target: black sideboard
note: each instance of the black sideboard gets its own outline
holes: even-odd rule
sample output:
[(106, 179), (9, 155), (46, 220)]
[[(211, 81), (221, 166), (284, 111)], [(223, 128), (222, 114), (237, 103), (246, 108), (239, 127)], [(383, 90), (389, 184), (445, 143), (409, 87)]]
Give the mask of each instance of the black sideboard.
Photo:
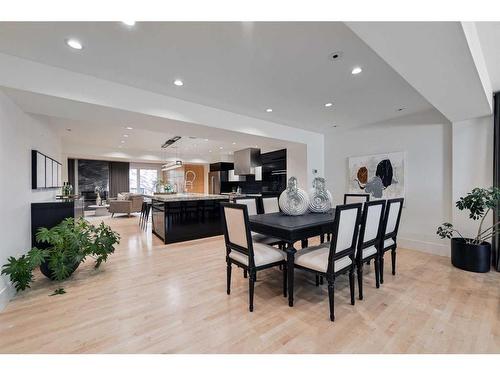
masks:
[(37, 243), (35, 236), (38, 229), (42, 227), (51, 228), (57, 225), (65, 219), (71, 217), (78, 218), (83, 216), (83, 198), (77, 199), (64, 199), (33, 203), (31, 205), (31, 223), (32, 245), (33, 247), (44, 248), (44, 244)]

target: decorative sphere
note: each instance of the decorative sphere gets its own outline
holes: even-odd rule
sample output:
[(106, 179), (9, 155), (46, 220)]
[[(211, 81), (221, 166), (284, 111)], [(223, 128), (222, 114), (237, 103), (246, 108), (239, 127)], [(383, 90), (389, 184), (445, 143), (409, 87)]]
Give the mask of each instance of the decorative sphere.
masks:
[(324, 178), (316, 177), (313, 181), (313, 188), (309, 192), (309, 208), (311, 212), (321, 213), (329, 211), (332, 207), (332, 196), (330, 192), (326, 188), (326, 182)]
[(288, 185), (286, 190), (282, 192), (279, 198), (279, 205), (284, 214), (294, 216), (303, 215), (308, 211), (309, 203), (309, 199), (307, 194), (303, 189), (298, 188), (297, 184), (297, 180), (295, 177), (291, 177), (288, 182)]

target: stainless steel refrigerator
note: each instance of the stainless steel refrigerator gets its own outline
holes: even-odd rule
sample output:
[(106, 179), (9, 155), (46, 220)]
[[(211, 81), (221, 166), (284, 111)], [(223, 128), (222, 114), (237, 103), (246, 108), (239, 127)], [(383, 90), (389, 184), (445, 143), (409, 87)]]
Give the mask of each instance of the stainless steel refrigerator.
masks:
[(227, 172), (223, 171), (212, 171), (214, 172), (209, 172), (209, 194), (220, 194), (221, 192), (221, 183), (224, 178), (224, 174), (228, 175), (227, 174)]

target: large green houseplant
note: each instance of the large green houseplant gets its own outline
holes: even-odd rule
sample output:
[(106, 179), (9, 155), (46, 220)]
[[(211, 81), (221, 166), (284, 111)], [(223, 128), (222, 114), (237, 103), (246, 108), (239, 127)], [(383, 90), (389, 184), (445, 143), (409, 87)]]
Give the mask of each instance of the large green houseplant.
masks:
[(500, 203), (500, 189), (493, 187), (491, 188), (475, 188), (469, 193), (465, 197), (461, 197), (456, 203), (456, 207), (460, 210), (469, 210), (469, 217), (473, 220), (479, 220), (479, 224), (477, 234), (472, 238), (465, 237), (450, 223), (444, 223), (437, 228), (437, 233), (442, 239), (446, 238), (451, 239), (451, 252), (452, 264), (459, 268), (475, 272), (488, 272), (490, 268), (491, 256), (491, 246), (489, 242), (499, 231), (500, 221), (494, 223), (485, 227), (485, 219), (490, 211), (496, 208)]
[(83, 218), (77, 219), (69, 218), (64, 220), (59, 224), (51, 229), (41, 228), (37, 231), (36, 238), (38, 242), (48, 246), (43, 249), (33, 248), (23, 255), (17, 258), (13, 257), (8, 258), (7, 264), (3, 265), (1, 274), (8, 275), (16, 290), (20, 291), (29, 288), (34, 279), (33, 272), (38, 266), (44, 275), (53, 280), (61, 281), (69, 277), (87, 257), (95, 258), (95, 268), (99, 267), (102, 263), (107, 261), (109, 255), (114, 252), (115, 245), (119, 243), (119, 235), (102, 222), (97, 226), (91, 224)]

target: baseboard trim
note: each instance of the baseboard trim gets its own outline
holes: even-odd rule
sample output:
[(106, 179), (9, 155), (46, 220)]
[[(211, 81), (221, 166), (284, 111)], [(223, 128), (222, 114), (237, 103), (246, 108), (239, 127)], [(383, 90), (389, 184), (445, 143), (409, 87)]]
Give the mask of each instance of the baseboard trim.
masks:
[(397, 238), (398, 247), (400, 247), (420, 251), (431, 254), (443, 256), (450, 257), (450, 245), (446, 242), (442, 244), (437, 244), (435, 243), (416, 240), (405, 238)]
[[(15, 292), (14, 287), (10, 284), (9, 284), (2, 287), (4, 288), (0, 290), (0, 312), (7, 306), (8, 302), (12, 299), (15, 294)], [(0, 280), (0, 283), (2, 283), (2, 280)]]

